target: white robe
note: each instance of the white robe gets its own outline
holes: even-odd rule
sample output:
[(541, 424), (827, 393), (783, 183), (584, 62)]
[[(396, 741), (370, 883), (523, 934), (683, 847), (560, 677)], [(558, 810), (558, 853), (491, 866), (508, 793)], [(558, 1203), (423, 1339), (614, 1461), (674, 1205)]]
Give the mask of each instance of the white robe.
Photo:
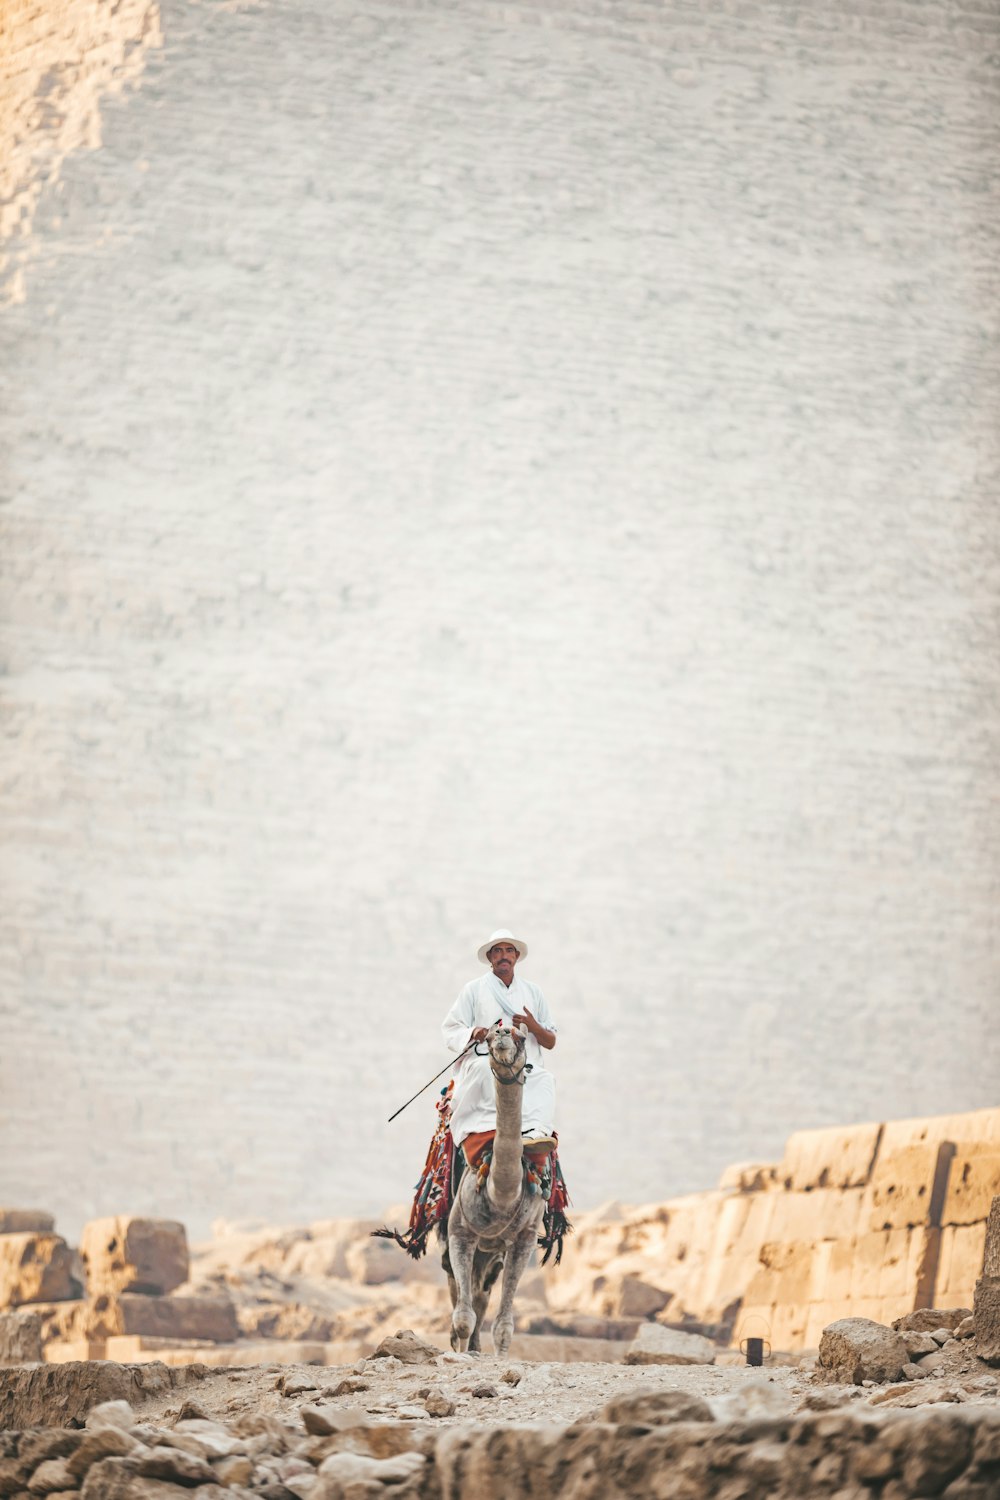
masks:
[[(556, 1031), (548, 1004), (539, 987), (515, 974), (509, 989), (491, 972), (465, 985), (441, 1027), (445, 1043), (451, 1051), (460, 1052), (468, 1043), (473, 1029), (490, 1026), (499, 1019), (509, 1026), (515, 1014), (523, 1014), (526, 1006), (542, 1027)], [(451, 1126), (452, 1137), (459, 1145), (468, 1134), (496, 1129), (495, 1085), (488, 1057), (470, 1052), (456, 1064)], [(545, 1065), (546, 1052), (530, 1033), (525, 1042), (527, 1062), (533, 1066), (525, 1081), (522, 1105), (522, 1132), (530, 1136), (551, 1135), (555, 1122), (555, 1080)]]

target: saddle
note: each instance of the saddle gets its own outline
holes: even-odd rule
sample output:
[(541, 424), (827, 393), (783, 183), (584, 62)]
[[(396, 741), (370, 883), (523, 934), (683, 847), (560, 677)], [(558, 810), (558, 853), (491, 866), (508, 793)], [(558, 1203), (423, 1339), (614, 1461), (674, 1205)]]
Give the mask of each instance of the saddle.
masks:
[[(452, 1083), (448, 1083), (436, 1105), (438, 1121), (416, 1189), (406, 1235), (387, 1227), (372, 1231), (373, 1237), (391, 1238), (416, 1260), (426, 1253), (428, 1238), (435, 1225), (444, 1236), (447, 1219), (465, 1169), (473, 1169), (477, 1175), (477, 1190), (481, 1190), (489, 1171), (495, 1130), (467, 1136), (461, 1149), (456, 1149), (450, 1130)], [(524, 1156), (529, 1192), (541, 1194), (547, 1205), (543, 1218), (543, 1233), (537, 1243), (544, 1251), (541, 1264), (547, 1264), (554, 1251), (556, 1265), (561, 1259), (564, 1238), (572, 1229), (565, 1212), (570, 1200), (558, 1158), (558, 1149), (544, 1146), (536, 1150), (525, 1149)]]

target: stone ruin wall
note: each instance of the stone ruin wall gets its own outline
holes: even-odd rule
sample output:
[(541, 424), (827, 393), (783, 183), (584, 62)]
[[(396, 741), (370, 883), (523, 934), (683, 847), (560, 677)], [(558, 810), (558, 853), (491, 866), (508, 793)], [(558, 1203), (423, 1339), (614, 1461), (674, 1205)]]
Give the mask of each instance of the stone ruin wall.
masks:
[[(776, 1352), (817, 1348), (823, 1328), (843, 1317), (864, 1317), (886, 1325), (916, 1308), (1000, 1307), (1000, 1251), (984, 1269), (984, 1247), (992, 1200), (1000, 1194), (1000, 1107), (963, 1114), (795, 1133), (778, 1164), (732, 1166), (713, 1190), (622, 1212), (616, 1205), (578, 1217), (561, 1265), (531, 1273), (524, 1286), (523, 1308), (540, 1296), (550, 1311), (548, 1334), (562, 1334), (558, 1358), (620, 1358), (621, 1340), (644, 1318), (695, 1328), (738, 1346), (748, 1336), (761, 1335)], [(140, 1220), (106, 1220), (90, 1224), (80, 1243), (81, 1262), (55, 1232), (50, 1214), (0, 1212), (0, 1306), (43, 1312), (45, 1359), (165, 1357), (192, 1339), (229, 1346), (240, 1336), (229, 1301), (189, 1285), (184, 1226), (161, 1220), (150, 1230)], [(331, 1275), (370, 1284), (398, 1278), (395, 1290), (406, 1303), (405, 1281), (439, 1279), (435, 1257), (415, 1265), (383, 1242), (369, 1239), (370, 1223), (358, 1220), (326, 1225), (327, 1242), (335, 1230), (339, 1253), (318, 1234), (314, 1251)], [(105, 1250), (129, 1245), (146, 1268), (123, 1270)], [(324, 1350), (320, 1342), (308, 1358), (357, 1357), (354, 1349)], [(556, 1357), (551, 1339), (532, 1340), (538, 1357)], [(263, 1338), (259, 1359), (266, 1364), (278, 1347)], [(529, 1312), (521, 1331), (537, 1333)], [(267, 1262), (267, 1250), (243, 1256)], [(602, 1336), (594, 1318), (610, 1320)]]
[(657, 1316), (663, 1321), (692, 1321), (729, 1330), (733, 1341), (760, 1334), (777, 1350), (816, 1348), (824, 1326), (842, 1317), (861, 1316), (886, 1324), (917, 1307), (970, 1308), (981, 1269), (991, 1199), (1000, 1192), (1000, 1107), (961, 1114), (798, 1132), (790, 1136), (780, 1163), (729, 1168), (715, 1190), (644, 1207), (617, 1219), (598, 1213), (581, 1223), (562, 1264), (546, 1284), (550, 1306), (616, 1316)]

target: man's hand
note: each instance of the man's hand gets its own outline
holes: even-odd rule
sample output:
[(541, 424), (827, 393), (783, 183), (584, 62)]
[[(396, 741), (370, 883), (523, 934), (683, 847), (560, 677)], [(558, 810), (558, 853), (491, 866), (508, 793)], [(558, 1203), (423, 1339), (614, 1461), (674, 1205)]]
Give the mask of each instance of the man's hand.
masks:
[(488, 1035), (488, 1029), (483, 1027), (473, 1029), (471, 1033), (470, 1042), (477, 1043), (484, 1041)]
[(541, 1025), (526, 1005), (524, 1012), (513, 1016), (513, 1026), (525, 1028), (538, 1042), (544, 1049), (551, 1050), (555, 1045), (555, 1033)]

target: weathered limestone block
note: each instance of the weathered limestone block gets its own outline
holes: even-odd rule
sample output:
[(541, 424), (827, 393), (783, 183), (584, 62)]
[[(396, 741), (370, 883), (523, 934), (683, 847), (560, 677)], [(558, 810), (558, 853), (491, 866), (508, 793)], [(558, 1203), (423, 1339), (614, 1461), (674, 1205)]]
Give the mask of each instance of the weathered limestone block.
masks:
[(52, 1233), (54, 1229), (54, 1216), (46, 1211), (26, 1209), (0, 1208), (0, 1234), (21, 1233)]
[(904, 1336), (909, 1333), (930, 1333), (935, 1330), (942, 1329), (953, 1331), (970, 1314), (967, 1307), (925, 1308), (917, 1309), (895, 1319), (892, 1324), (893, 1329)]
[(19, 1311), (0, 1313), (0, 1365), (21, 1364), (40, 1361), (42, 1357), (42, 1317), (35, 1311)]
[(883, 1148), (875, 1165), (865, 1197), (865, 1228), (871, 1231), (903, 1229), (928, 1223), (933, 1188), (938, 1161), (938, 1141), (900, 1147), (890, 1154)]
[(951, 1166), (942, 1220), (945, 1225), (971, 1225), (980, 1223), (987, 1218), (993, 1198), (1000, 1193), (1000, 1147), (994, 1142), (960, 1145)]
[(50, 1233), (27, 1232), (0, 1235), (0, 1307), (13, 1308), (27, 1303), (61, 1301), (79, 1296), (80, 1286), (72, 1277), (72, 1252), (62, 1238)]
[(697, 1364), (715, 1364), (717, 1350), (710, 1340), (700, 1335), (686, 1333), (654, 1323), (645, 1323), (640, 1326), (637, 1336), (626, 1352), (625, 1363), (637, 1365), (652, 1364), (686, 1365)]
[(84, 1228), (79, 1251), (86, 1268), (88, 1292), (92, 1296), (130, 1291), (156, 1296), (170, 1292), (188, 1279), (190, 1259), (184, 1225), (173, 1220), (124, 1217), (90, 1221)]
[(426, 1363), (436, 1360), (442, 1351), (420, 1339), (410, 1330), (399, 1330), (394, 1334), (383, 1339), (374, 1352), (372, 1358), (395, 1357), (405, 1364), (417, 1364)]
[(982, 1266), (986, 1224), (981, 1223), (950, 1225), (941, 1230), (939, 1257), (934, 1286), (934, 1298), (943, 1306), (962, 1303), (971, 1304), (974, 1287)]
[(227, 1297), (160, 1297), (126, 1293), (116, 1297), (102, 1294), (89, 1302), (82, 1332), (83, 1336), (100, 1339), (116, 1335), (146, 1335), (179, 1340), (206, 1340), (218, 1343), (232, 1342), (241, 1335), (234, 1306)]
[(1000, 1277), (983, 1277), (977, 1283), (974, 1296), (975, 1353), (980, 1358), (992, 1364), (1000, 1364)]
[(600, 1299), (600, 1314), (607, 1318), (645, 1319), (663, 1310), (672, 1301), (672, 1294), (633, 1275), (620, 1275), (606, 1278)]
[(989, 1214), (984, 1242), (983, 1260), (981, 1270), (984, 1277), (1000, 1277), (1000, 1196), (993, 1199)]
[(876, 1122), (845, 1128), (839, 1127), (795, 1132), (787, 1140), (782, 1161), (778, 1169), (779, 1180), (790, 1190), (804, 1191), (819, 1188), (862, 1188), (867, 1182), (883, 1126)]
[(868, 1319), (853, 1317), (837, 1321), (824, 1330), (819, 1347), (819, 1367), (832, 1377), (844, 1383), (860, 1384), (867, 1379), (879, 1382), (898, 1380), (909, 1359), (904, 1341), (896, 1331)]
[(736, 1163), (724, 1168), (717, 1185), (721, 1189), (747, 1193), (772, 1190), (778, 1185), (778, 1163)]

